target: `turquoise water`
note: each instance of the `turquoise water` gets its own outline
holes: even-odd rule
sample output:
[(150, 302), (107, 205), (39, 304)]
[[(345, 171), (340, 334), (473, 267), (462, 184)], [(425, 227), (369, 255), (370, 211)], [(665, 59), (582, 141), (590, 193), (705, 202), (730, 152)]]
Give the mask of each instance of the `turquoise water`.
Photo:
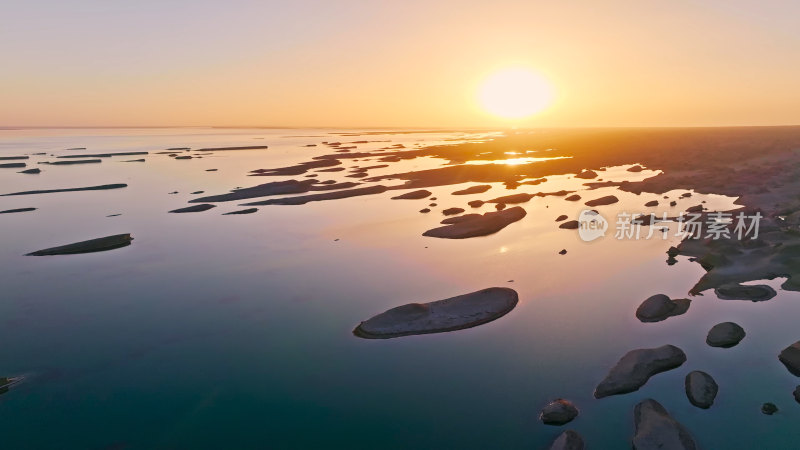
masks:
[[(84, 166), (42, 166), (42, 175), (24, 175), (0, 168), (0, 192), (124, 182), (130, 186), (122, 190), (0, 197), (0, 210), (31, 206), (37, 212), (1, 215), (0, 376), (23, 376), (25, 380), (0, 397), (0, 447), (13, 449), (360, 448), (434, 449), (545, 448), (565, 427), (580, 431), (590, 448), (628, 448), (633, 431), (632, 407), (643, 398), (654, 397), (685, 425), (703, 448), (796, 448), (800, 410), (790, 394), (798, 382), (777, 360), (778, 351), (797, 340), (798, 293), (784, 292), (764, 303), (717, 300), (712, 293), (694, 299), (688, 314), (655, 324), (640, 324), (632, 314), (641, 301), (656, 292), (682, 298), (702, 274), (702, 268), (683, 259), (667, 267), (664, 252), (677, 240), (620, 241), (606, 238), (588, 244), (554, 225), (554, 216), (575, 213), (580, 207), (553, 197), (536, 198), (523, 205), (529, 216), (495, 235), (453, 242), (421, 237), (443, 217), (417, 213), (428, 201), (390, 201), (391, 193), (297, 206), (266, 206), (249, 216), (221, 216), (237, 207), (235, 202), (198, 214), (166, 214), (185, 205), (197, 189), (210, 194), (285, 178), (246, 177), (248, 170), (293, 164), (328, 151), (301, 146), (332, 139), (334, 130), (109, 129), (105, 130), (0, 130), (0, 155), (40, 152), (66, 154), (69, 147), (87, 147), (86, 153), (236, 145), (270, 145), (266, 152), (220, 152), (202, 159), (176, 161), (164, 155), (148, 155), (145, 163), (122, 163), (123, 156)], [(399, 304), (440, 299), (491, 286), (511, 286), (521, 295), (518, 308), (498, 321), (458, 332), (373, 341), (355, 338), (350, 331), (362, 320)], [(591, 392), (610, 367), (629, 349), (670, 344), (683, 348), (689, 361), (678, 369), (654, 377), (638, 392), (595, 401)], [(126, 231), (135, 236), (132, 246), (103, 253), (54, 257), (24, 257), (25, 252)], [(683, 392), (683, 378), (691, 369), (709, 371), (721, 387), (715, 405), (708, 411), (691, 407)], [(536, 418), (541, 407), (557, 396), (571, 399), (582, 412), (568, 427), (544, 426)], [(735, 320), (749, 333), (743, 342), (733, 349), (712, 349), (703, 342), (710, 326)], [(427, 133), (368, 137), (386, 140), (412, 147), (483, 136)], [(431, 188), (441, 208), (460, 205), (473, 198), (454, 199), (448, 194), (467, 185)], [(598, 208), (603, 212), (641, 205), (643, 197), (617, 192), (621, 204)], [(571, 180), (555, 177), (529, 191), (550, 191)], [(398, 169), (442, 163), (425, 159), (397, 162)], [(781, 411), (771, 418), (760, 413), (761, 403), (775, 402)], [(498, 183), (482, 198), (509, 193)], [(590, 195), (602, 196), (614, 190), (606, 187)]]

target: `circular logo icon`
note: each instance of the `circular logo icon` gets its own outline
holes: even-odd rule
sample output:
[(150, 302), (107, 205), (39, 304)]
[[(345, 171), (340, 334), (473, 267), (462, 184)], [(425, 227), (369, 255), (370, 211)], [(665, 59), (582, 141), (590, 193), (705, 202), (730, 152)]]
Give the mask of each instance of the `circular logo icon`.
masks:
[(582, 210), (578, 218), (579, 226), (578, 230), (580, 238), (585, 242), (589, 242), (604, 236), (609, 226), (606, 219), (596, 211), (592, 210)]

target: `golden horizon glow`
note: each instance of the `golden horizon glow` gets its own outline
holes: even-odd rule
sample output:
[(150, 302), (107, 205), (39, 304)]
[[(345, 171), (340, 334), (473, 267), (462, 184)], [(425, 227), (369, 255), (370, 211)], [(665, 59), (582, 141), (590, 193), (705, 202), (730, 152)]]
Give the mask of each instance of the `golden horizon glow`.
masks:
[(521, 67), (513, 67), (500, 70), (487, 77), (481, 85), (478, 93), (479, 101), (483, 109), (491, 114), (504, 119), (523, 119), (534, 115), (546, 109), (552, 102), (554, 97), (553, 88), (545, 78), (532, 70)]
[[(128, 2), (29, 0), (7, 0), (0, 9), (5, 19), (0, 35), (4, 66), (1, 75), (0, 127), (29, 126), (232, 126), (453, 128), (791, 125), (800, 123), (800, 58), (795, 57), (800, 44), (796, 23), (800, 2), (786, 2), (772, 8), (743, 0), (719, 2), (535, 2), (519, 0), (484, 2), (433, 0), (422, 2), (307, 1), (289, 2), (199, 2), (187, 0)], [(483, 84), (500, 71), (516, 67), (542, 74), (555, 95), (550, 105), (528, 117), (521, 108), (542, 103), (543, 94), (515, 107), (500, 101), (507, 89), (512, 103), (521, 92), (513, 86), (499, 86), (486, 106), (480, 98)], [(218, 32), (182, 32), (220, 28)]]

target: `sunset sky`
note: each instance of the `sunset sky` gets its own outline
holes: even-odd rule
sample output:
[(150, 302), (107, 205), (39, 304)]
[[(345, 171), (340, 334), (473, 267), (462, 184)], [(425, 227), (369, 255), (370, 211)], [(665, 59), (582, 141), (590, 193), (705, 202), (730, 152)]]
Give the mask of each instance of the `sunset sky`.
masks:
[[(0, 126), (159, 126), (180, 125), (384, 127), (603, 126), (675, 126), (800, 124), (800, 3), (791, 1), (579, 1), (573, 2), (499, 1), (249, 1), (147, 0), (127, 2), (103, 0), (0, 0), (0, 56)], [(544, 77), (552, 87), (553, 101), (544, 111), (524, 119), (508, 120), (488, 112), (477, 99), (482, 82), (494, 72), (510, 67), (525, 67)]]

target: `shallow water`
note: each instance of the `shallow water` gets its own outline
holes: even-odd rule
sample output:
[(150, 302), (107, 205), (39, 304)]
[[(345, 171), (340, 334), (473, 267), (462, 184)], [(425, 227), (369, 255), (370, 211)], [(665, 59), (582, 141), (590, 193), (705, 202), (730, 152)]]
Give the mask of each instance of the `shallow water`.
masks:
[[(382, 140), (358, 146), (357, 152), (400, 143), (409, 148), (487, 138), (487, 134), (429, 133), (341, 136), (338, 130), (193, 129), (0, 130), (0, 156), (34, 153), (78, 154), (65, 148), (86, 147), (85, 153), (148, 150), (151, 155), (107, 158), (99, 165), (50, 166), (34, 164), (53, 157), (32, 156), (28, 167), (41, 167), (42, 175), (17, 174), (18, 169), (0, 169), (0, 193), (127, 182), (127, 189), (0, 198), (0, 210), (36, 206), (38, 211), (2, 215), (0, 339), (0, 376), (25, 376), (25, 380), (0, 397), (0, 434), (4, 448), (58, 449), (117, 448), (545, 448), (565, 427), (580, 431), (590, 448), (628, 448), (633, 431), (632, 407), (643, 398), (654, 397), (687, 427), (702, 448), (795, 448), (800, 410), (790, 394), (797, 382), (776, 359), (781, 349), (797, 340), (798, 293), (779, 291), (778, 297), (763, 303), (718, 300), (711, 292), (695, 298), (687, 314), (658, 323), (642, 324), (633, 315), (640, 301), (656, 292), (683, 298), (704, 271), (685, 259), (667, 267), (665, 251), (679, 239), (615, 240), (612, 235), (587, 244), (553, 221), (561, 213), (574, 218), (583, 207), (559, 197), (536, 197), (522, 205), (529, 215), (493, 236), (462, 240), (440, 240), (421, 236), (443, 218), (440, 210), (475, 200), (516, 193), (580, 189), (584, 200), (615, 194), (621, 203), (595, 208), (610, 218), (618, 211), (672, 211), (641, 206), (656, 195), (638, 196), (607, 187), (585, 192), (584, 181), (567, 176), (548, 177), (547, 182), (510, 191), (498, 182), (485, 194), (452, 197), (450, 193), (474, 183), (430, 188), (438, 206), (429, 214), (418, 213), (430, 200), (389, 200), (396, 192), (295, 206), (263, 206), (251, 216), (221, 216), (243, 202), (228, 202), (203, 213), (166, 214), (186, 205), (194, 190), (216, 195), (232, 188), (301, 177), (247, 177), (248, 170), (291, 165), (332, 150), (301, 146), (326, 141)], [(516, 309), (496, 322), (457, 332), (372, 341), (355, 338), (350, 331), (361, 321), (398, 304), (441, 299), (491, 286), (516, 288), (521, 300)], [(680, 368), (654, 377), (638, 392), (595, 401), (591, 392), (612, 365), (628, 350), (670, 343), (683, 348), (689, 361)], [(132, 246), (102, 253), (51, 257), (22, 257), (34, 250), (117, 233), (132, 233)], [(710, 411), (691, 407), (683, 392), (683, 377), (691, 370), (707, 370), (721, 387)], [(555, 397), (569, 398), (582, 412), (568, 427), (544, 426), (536, 418), (541, 407)], [(214, 147), (269, 144), (269, 151), (216, 152), (201, 159), (177, 160), (153, 153), (171, 147)], [(736, 321), (748, 335), (735, 349), (717, 349), (705, 345), (707, 329), (722, 321)], [(370, 171), (372, 176), (446, 165), (439, 158), (415, 158)], [(677, 205), (730, 205), (734, 198), (695, 195)], [(599, 173), (604, 180), (642, 179), (653, 172), (633, 174), (618, 166)], [(761, 403), (776, 402), (781, 412), (771, 417), (760, 414)], [(320, 173), (318, 178), (359, 182), (340, 173)], [(346, 166), (381, 164), (354, 160)], [(475, 211), (493, 211), (491, 203)], [(146, 162), (120, 162), (144, 157)]]

